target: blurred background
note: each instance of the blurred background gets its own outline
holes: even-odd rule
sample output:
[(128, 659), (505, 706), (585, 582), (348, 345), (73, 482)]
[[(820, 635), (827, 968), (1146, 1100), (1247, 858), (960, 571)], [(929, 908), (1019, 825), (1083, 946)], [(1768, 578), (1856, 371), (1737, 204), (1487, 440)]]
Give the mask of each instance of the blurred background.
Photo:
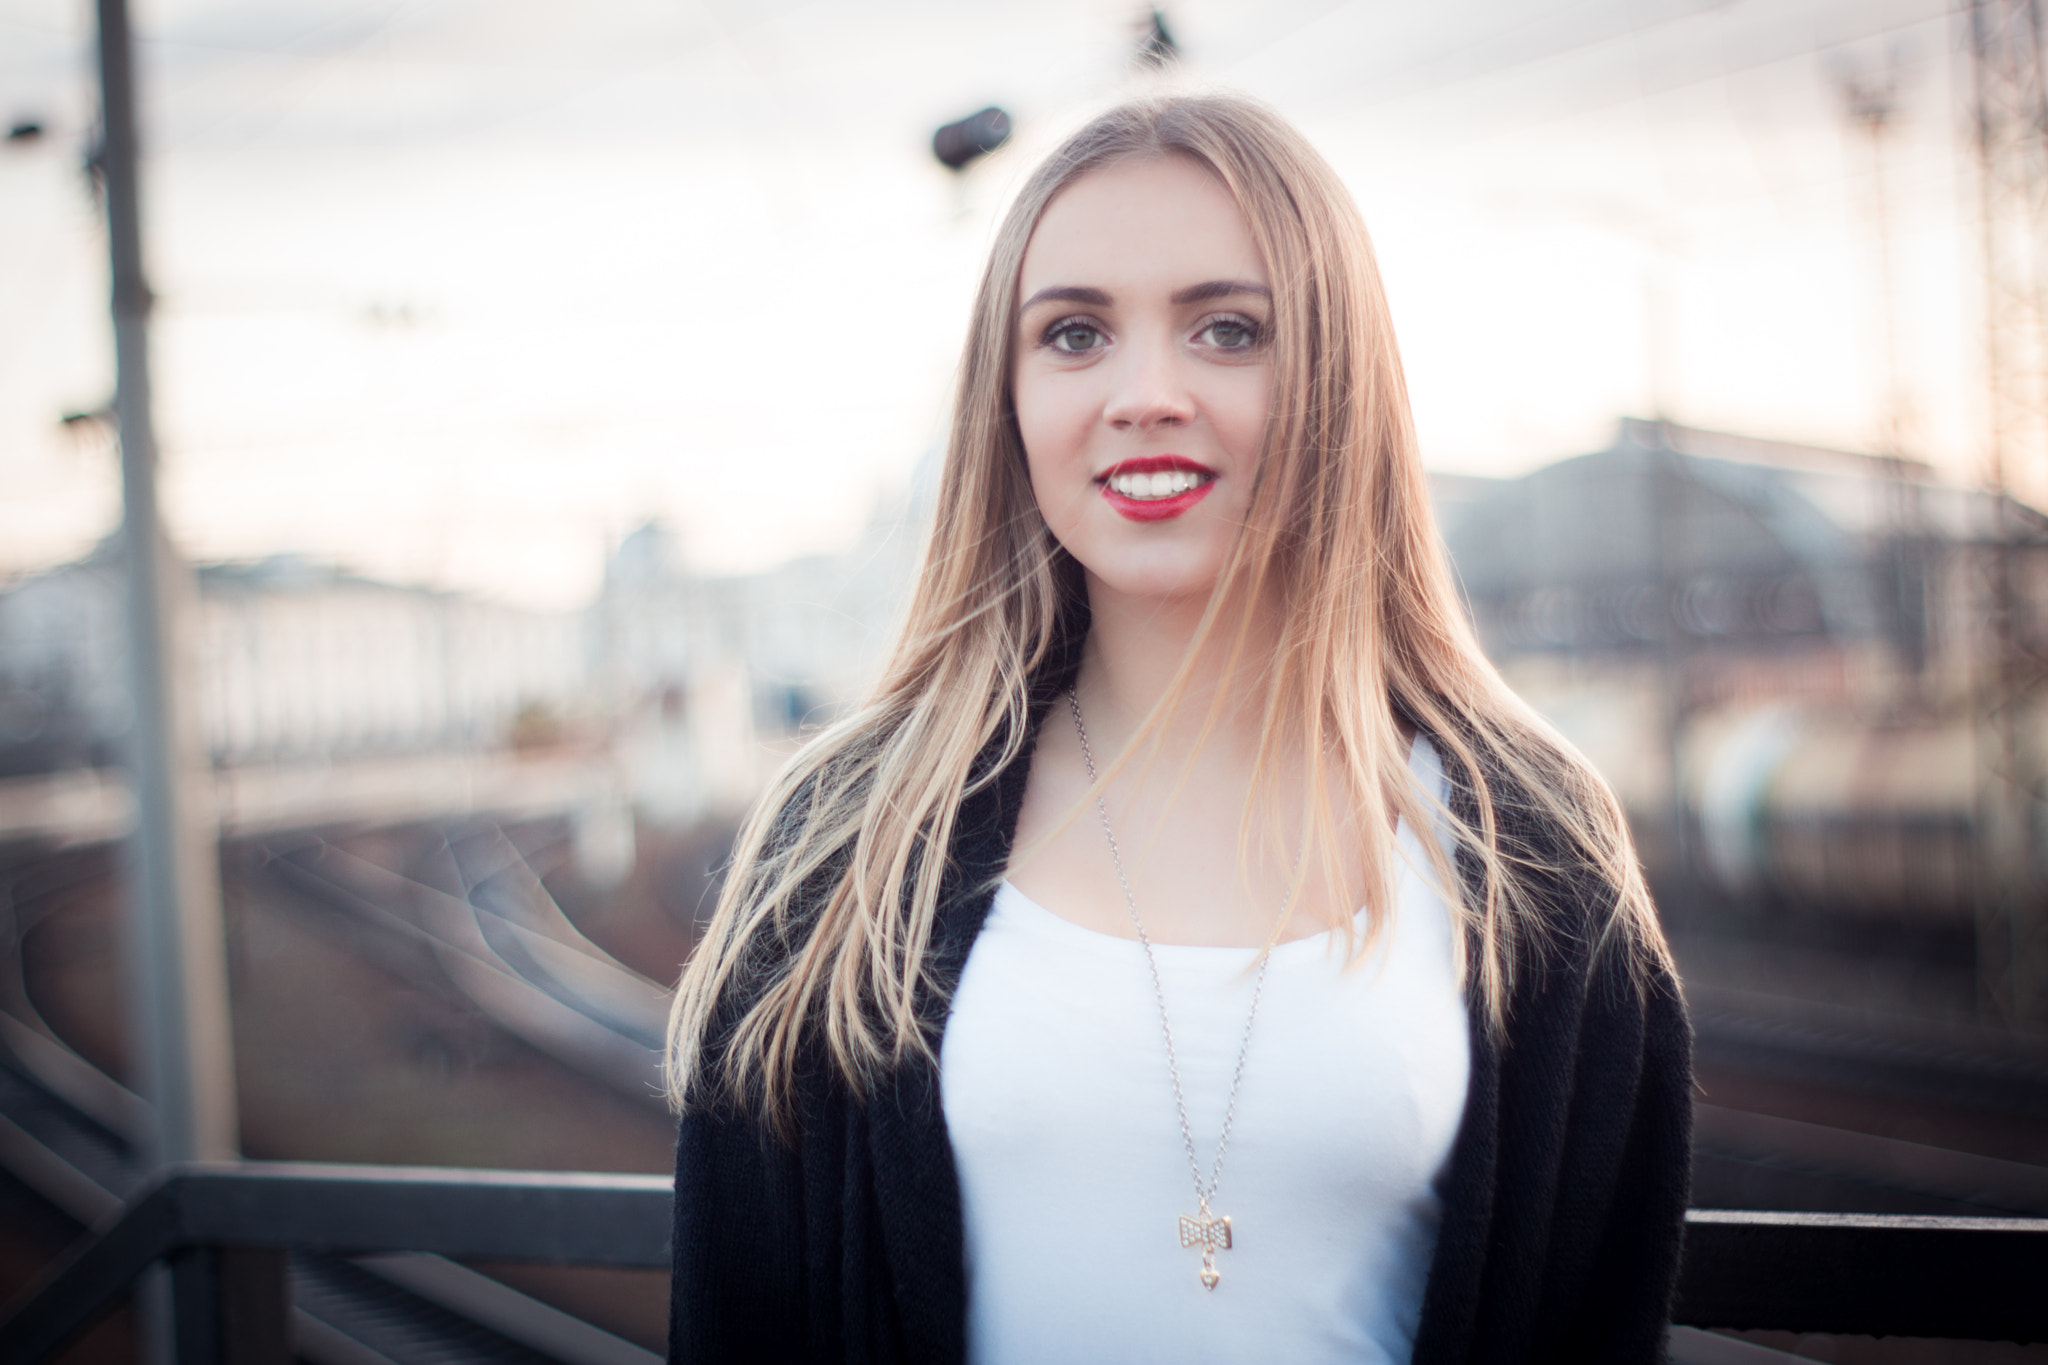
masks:
[[(804, 731), (857, 696), (879, 660), (919, 548), (973, 279), (1005, 200), (1040, 153), (1105, 103), (1165, 83), (1236, 88), (1275, 103), (1338, 167), (1375, 234), (1444, 533), (1486, 645), (1512, 682), (1604, 770), (1627, 806), (1684, 971), (1701, 1038), (1697, 1206), (2048, 1215), (2048, 699), (2040, 689), (2048, 582), (2048, 116), (2037, 8), (2010, 0), (1183, 0), (1162, 12), (1111, 1), (156, 0), (133, 16), (155, 422), (184, 762), (182, 838), (205, 853), (183, 921), (228, 982), (212, 1025), (213, 1149), (266, 1158), (662, 1173), (673, 1126), (652, 1087), (665, 997), (709, 909), (739, 813)], [(79, 0), (0, 0), (0, 753), (0, 1299), (76, 1234), (81, 1210), (7, 1154), (26, 1131), (113, 1189), (153, 1119), (122, 852), (138, 818), (106, 204), (94, 14)], [(455, 1267), (597, 1326), (619, 1350), (660, 1346), (667, 1288), (658, 1273)], [(397, 1361), (430, 1358), (363, 1323), (462, 1295), (427, 1276), (320, 1267), (331, 1327)], [(1838, 1360), (2048, 1360), (2041, 1350), (1761, 1335), (1771, 1348)], [(540, 1349), (508, 1326), (435, 1359), (641, 1359)], [(75, 1358), (133, 1359), (134, 1323), (117, 1316)]]

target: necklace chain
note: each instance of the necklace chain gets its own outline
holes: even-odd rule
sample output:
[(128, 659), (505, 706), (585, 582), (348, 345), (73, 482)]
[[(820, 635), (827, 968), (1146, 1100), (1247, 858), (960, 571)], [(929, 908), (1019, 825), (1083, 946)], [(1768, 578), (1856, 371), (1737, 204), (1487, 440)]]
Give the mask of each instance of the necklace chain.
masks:
[[(1145, 954), (1157, 1005), (1174, 1099), (1201, 1220), (1210, 1223), (1210, 1202), (1217, 1189), (1233, 1123), (1235, 1107), (1271, 956), (1270, 945), (1260, 952), (1250, 1007), (1248, 1011), (1228, 1095), (1216, 1153), (1207, 1181), (1203, 1180), (1177, 1062), (1177, 1053), (1156, 953), (1143, 925), (1101, 793), (1094, 802), (1132, 926)], [(1092, 786), (1099, 778), (1076, 690), (1069, 688), (1067, 697), (1076, 727), (1084, 764)], [(1302, 855), (1297, 850), (1294, 873), (1290, 873), (1289, 888), (1281, 903), (1281, 915), (1284, 920)], [(1205, 1251), (1203, 1281), (1213, 1289), (1216, 1278), (1212, 1253)], [(1223, 1219), (1222, 1241), (1208, 1245), (1229, 1246), (1228, 1219)], [(1187, 1220), (1183, 1219), (1183, 1245), (1188, 1245)]]

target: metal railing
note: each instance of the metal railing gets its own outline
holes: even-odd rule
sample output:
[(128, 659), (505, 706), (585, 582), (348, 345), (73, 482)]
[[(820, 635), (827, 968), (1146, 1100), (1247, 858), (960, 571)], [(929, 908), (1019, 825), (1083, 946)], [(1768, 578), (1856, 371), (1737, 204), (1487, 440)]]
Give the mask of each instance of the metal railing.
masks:
[(2048, 1219), (2025, 1219), (1702, 1210), (1688, 1211), (1674, 1322), (1697, 1327), (2034, 1342), (2048, 1339)]
[[(176, 1168), (51, 1268), (0, 1316), (0, 1360), (25, 1365), (45, 1360), (93, 1324), (150, 1265), (166, 1261), (181, 1283), (178, 1364), (269, 1365), (290, 1360), (287, 1252), (428, 1252), (451, 1258), (658, 1269), (669, 1265), (670, 1184), (659, 1177), (249, 1162)], [(1673, 1321), (1690, 1326), (2025, 1341), (2048, 1341), (2048, 1220), (1696, 1211), (1687, 1214), (1684, 1262)]]
[(357, 1256), (388, 1252), (428, 1253), (449, 1258), (631, 1268), (667, 1268), (671, 1184), (665, 1177), (404, 1167), (246, 1162), (178, 1167), (130, 1202), (117, 1217), (77, 1244), (0, 1314), (0, 1361), (23, 1365), (47, 1359), (99, 1319), (150, 1266), (164, 1261), (177, 1283), (177, 1364), (283, 1365), (291, 1359), (287, 1253), (313, 1251)]

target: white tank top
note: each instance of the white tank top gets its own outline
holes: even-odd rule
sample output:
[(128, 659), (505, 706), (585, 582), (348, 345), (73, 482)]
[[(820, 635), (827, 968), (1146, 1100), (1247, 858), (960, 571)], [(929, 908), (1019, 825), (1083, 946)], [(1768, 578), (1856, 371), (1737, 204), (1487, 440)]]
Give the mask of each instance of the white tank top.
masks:
[[(1408, 1362), (1442, 1210), (1436, 1185), (1452, 1149), (1465, 1101), (1470, 1061), (1466, 1005), (1454, 979), (1451, 918), (1414, 833), (1403, 823), (1393, 919), (1371, 953), (1347, 970), (1335, 935), (1291, 941), (1275, 949), (1248, 1055), (1230, 1145), (1211, 1212), (1233, 1218), (1233, 1248), (1217, 1255), (1222, 1282), (1211, 1292), (1198, 1281), (1199, 1252), (1180, 1246), (1177, 1219), (1196, 1204), (1167, 1069), (1154, 994), (1140, 944), (1075, 926), (1003, 883), (961, 976), (941, 1045), (942, 1102), (962, 1191), (969, 1291), (969, 1360), (975, 1365), (1043, 1365), (1047, 1362), (1288, 1362)], [(1157, 952), (1197, 1154), (1208, 1176), (1252, 989), (1248, 949), (1160, 945)], [(1418, 738), (1409, 765), (1422, 791), (1444, 796), (1436, 751)]]

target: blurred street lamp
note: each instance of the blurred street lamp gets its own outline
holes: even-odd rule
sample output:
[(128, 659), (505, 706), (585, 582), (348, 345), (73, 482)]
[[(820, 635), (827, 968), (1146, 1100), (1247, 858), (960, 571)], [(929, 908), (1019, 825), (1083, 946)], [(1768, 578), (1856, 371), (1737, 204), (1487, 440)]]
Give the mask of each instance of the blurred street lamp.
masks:
[(80, 451), (117, 451), (119, 441), (117, 416), (112, 403), (98, 410), (66, 412), (59, 420), (60, 427)]
[(1179, 44), (1173, 36), (1160, 9), (1154, 8), (1138, 20), (1139, 42), (1133, 59), (1139, 66), (1164, 69), (1176, 63), (1181, 55)]
[(950, 170), (959, 173), (975, 160), (1003, 145), (1012, 133), (1012, 119), (1003, 109), (990, 106), (966, 118), (942, 126), (934, 133), (932, 145), (935, 157)]

